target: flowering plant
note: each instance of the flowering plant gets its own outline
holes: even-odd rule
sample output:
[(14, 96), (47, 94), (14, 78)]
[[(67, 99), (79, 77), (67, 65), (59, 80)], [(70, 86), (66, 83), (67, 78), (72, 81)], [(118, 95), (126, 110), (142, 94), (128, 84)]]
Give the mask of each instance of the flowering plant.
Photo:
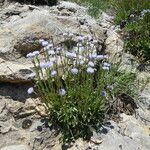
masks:
[[(109, 105), (109, 101), (113, 102), (114, 98), (113, 97), (121, 90), (128, 92), (131, 90), (127, 86), (133, 76), (130, 76), (127, 80), (123, 81), (123, 88), (121, 87), (119, 78), (125, 79), (126, 73), (118, 73), (118, 64), (111, 65), (108, 60), (108, 55), (103, 54), (97, 49), (98, 41), (89, 36), (79, 36), (76, 40), (76, 45), (71, 48), (67, 48), (65, 44), (57, 45), (54, 44), (52, 38), (49, 42), (44, 40), (38, 40), (44, 48), (40, 51), (35, 51), (28, 54), (27, 57), (31, 58), (36, 72), (32, 74), (35, 76), (35, 89), (31, 88), (28, 89), (28, 94), (34, 93), (38, 94), (41, 99), (46, 105), (49, 111), (50, 122), (54, 125), (55, 123), (60, 126), (65, 136), (64, 140), (70, 137), (76, 138), (79, 136), (86, 137), (88, 131), (90, 127), (95, 127), (101, 124), (105, 117), (105, 113)], [(74, 35), (70, 33), (64, 33), (64, 39), (70, 41)]]

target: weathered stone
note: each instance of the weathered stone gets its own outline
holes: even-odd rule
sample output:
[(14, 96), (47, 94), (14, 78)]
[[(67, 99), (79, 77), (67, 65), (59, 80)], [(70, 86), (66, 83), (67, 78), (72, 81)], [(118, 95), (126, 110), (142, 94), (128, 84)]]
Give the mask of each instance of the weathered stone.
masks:
[[(147, 84), (146, 82), (147, 76), (144, 76), (144, 75), (142, 72), (142, 80), (143, 78), (144, 77), (144, 82), (146, 83), (146, 87), (145, 85), (144, 88), (140, 94), (140, 96), (137, 102), (137, 103), (139, 107), (139, 109), (137, 111), (137, 115), (138, 119), (139, 119), (147, 125), (149, 125), (150, 127), (150, 85), (149, 81)], [(139, 76), (138, 76), (140, 80), (141, 80), (141, 77)], [(150, 78), (150, 75), (149, 76)]]
[(114, 21), (114, 16), (111, 16), (107, 14), (104, 12), (102, 12), (101, 16), (100, 14), (99, 25), (102, 26), (103, 28), (110, 29), (108, 28), (112, 27), (113, 19)]
[(137, 71), (136, 67), (137, 69), (138, 64), (136, 60), (133, 55), (126, 53), (122, 53), (122, 55), (120, 57), (121, 59), (119, 71), (123, 71), (135, 73)]
[(29, 77), (29, 76), (32, 72), (32, 70), (30, 68), (33, 66), (30, 64), (20, 64), (16, 62), (6, 61), (0, 58), (0, 81), (5, 82), (19, 83), (24, 82), (28, 82), (32, 80)]
[(145, 149), (149, 149), (150, 147), (150, 140), (149, 136), (150, 134), (150, 130), (149, 126), (142, 124), (142, 123), (132, 116), (128, 116), (124, 114), (122, 114), (123, 121), (120, 124), (121, 129), (124, 135), (127, 136), (132, 139), (139, 144), (142, 144), (140, 145), (145, 147)]
[(116, 33), (116, 32), (112, 30), (108, 30), (107, 33), (108, 38), (107, 38), (105, 43), (107, 47), (106, 50), (107, 51), (111, 53), (113, 53), (116, 52), (114, 53), (122, 52), (123, 48), (123, 42), (120, 37), (120, 35)]
[(13, 125), (12, 125), (14, 122), (14, 120), (9, 120), (5, 122), (4, 121), (0, 121), (0, 134), (8, 133), (9, 131), (13, 129)]
[(0, 150), (30, 150), (30, 148), (26, 145), (10, 145), (12, 146), (8, 146), (4, 147), (1, 149)]

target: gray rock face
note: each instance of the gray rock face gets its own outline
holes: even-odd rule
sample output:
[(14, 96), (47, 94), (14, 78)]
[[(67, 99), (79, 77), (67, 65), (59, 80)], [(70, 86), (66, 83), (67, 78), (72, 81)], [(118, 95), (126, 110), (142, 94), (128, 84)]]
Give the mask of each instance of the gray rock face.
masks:
[[(139, 109), (137, 111), (139, 121), (140, 120), (145, 123), (145, 124), (150, 126), (150, 84), (149, 82), (141, 93), (138, 101)], [(142, 77), (144, 77), (144, 75), (142, 72)], [(149, 74), (148, 79), (150, 76)], [(145, 78), (146, 80), (146, 75)]]
[(150, 132), (148, 126), (146, 126), (142, 124), (132, 116), (128, 116), (124, 114), (122, 114), (122, 116), (123, 120), (118, 124), (112, 121), (108, 122), (102, 127), (98, 133), (93, 132), (93, 137), (90, 139), (93, 139), (89, 142), (86, 142), (80, 139), (76, 141), (76, 142), (73, 147), (69, 148), (69, 150), (79, 150), (77, 149), (83, 150), (87, 149), (102, 150), (149, 150), (150, 146), (150, 141), (149, 134)]
[(1, 149), (0, 150), (30, 150), (28, 146), (24, 145), (11, 145), (13, 146), (8, 146)]
[(5, 61), (5, 60), (0, 58), (0, 81), (6, 82), (17, 83), (22, 83), (31, 81), (30, 74), (31, 74), (34, 72), (30, 69), (33, 67), (32, 64), (24, 64), (26, 63), (18, 64), (17, 62), (11, 61)]

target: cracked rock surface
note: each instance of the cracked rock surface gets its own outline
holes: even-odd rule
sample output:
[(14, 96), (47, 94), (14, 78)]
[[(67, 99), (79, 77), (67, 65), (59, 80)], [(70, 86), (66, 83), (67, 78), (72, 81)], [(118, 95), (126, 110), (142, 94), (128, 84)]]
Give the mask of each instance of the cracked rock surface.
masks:
[[(22, 5), (18, 3), (13, 3), (7, 4), (0, 8), (0, 150), (61, 150), (61, 144), (59, 141), (60, 135), (54, 129), (50, 129), (48, 125), (47, 110), (37, 97), (30, 98), (27, 94), (27, 89), (32, 86), (32, 81), (29, 77), (32, 72), (33, 67), (31, 61), (25, 57), (27, 53), (41, 48), (38, 42), (38, 40), (42, 38), (47, 39), (53, 36), (56, 43), (62, 42), (62, 33), (71, 31), (76, 35), (80, 34), (87, 35), (95, 35), (97, 39), (100, 43), (102, 48), (111, 56), (110, 59), (117, 57), (113, 60), (118, 60), (122, 57), (124, 57), (123, 66), (131, 67), (131, 62), (132, 56), (129, 54), (125, 54), (122, 52), (123, 48), (123, 42), (120, 36), (117, 32), (117, 27), (113, 26), (113, 16), (103, 13), (100, 18), (96, 20), (89, 16), (86, 8), (70, 2), (62, 1), (57, 5), (52, 7), (46, 6)], [(68, 150), (145, 150), (149, 150), (150, 148), (150, 85), (148, 84), (141, 94), (138, 102), (140, 107), (137, 110), (137, 116), (132, 116), (121, 114), (122, 119), (118, 124), (111, 120), (101, 127), (97, 133), (93, 131), (93, 135), (90, 141), (84, 141), (81, 139), (76, 140)], [(144, 72), (140, 75), (145, 78), (144, 74), (150, 75), (148, 72)], [(5, 0), (0, 0), (0, 6), (4, 1)], [(79, 24), (81, 25), (81, 29), (78, 28)], [(137, 65), (135, 61), (135, 68)]]

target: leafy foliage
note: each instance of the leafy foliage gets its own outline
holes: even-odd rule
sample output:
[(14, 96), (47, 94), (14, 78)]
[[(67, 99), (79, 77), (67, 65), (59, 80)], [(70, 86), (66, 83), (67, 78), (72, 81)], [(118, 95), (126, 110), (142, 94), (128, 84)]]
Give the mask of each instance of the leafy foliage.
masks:
[(150, 4), (149, 0), (116, 0), (112, 0), (111, 3), (112, 6), (116, 13), (116, 15), (115, 22), (121, 26), (125, 27), (124, 31), (126, 36), (125, 37), (125, 49), (130, 52), (137, 57), (138, 57), (140, 62), (142, 63), (150, 60), (150, 38), (149, 40), (150, 32), (149, 28), (150, 26)]
[(89, 13), (90, 15), (95, 17), (99, 17), (99, 15), (101, 12), (101, 11), (106, 9), (106, 7), (107, 9), (110, 3), (108, 2), (111, 0), (71, 0), (74, 1), (81, 4), (81, 3), (86, 5), (86, 7), (87, 5), (89, 9)]

